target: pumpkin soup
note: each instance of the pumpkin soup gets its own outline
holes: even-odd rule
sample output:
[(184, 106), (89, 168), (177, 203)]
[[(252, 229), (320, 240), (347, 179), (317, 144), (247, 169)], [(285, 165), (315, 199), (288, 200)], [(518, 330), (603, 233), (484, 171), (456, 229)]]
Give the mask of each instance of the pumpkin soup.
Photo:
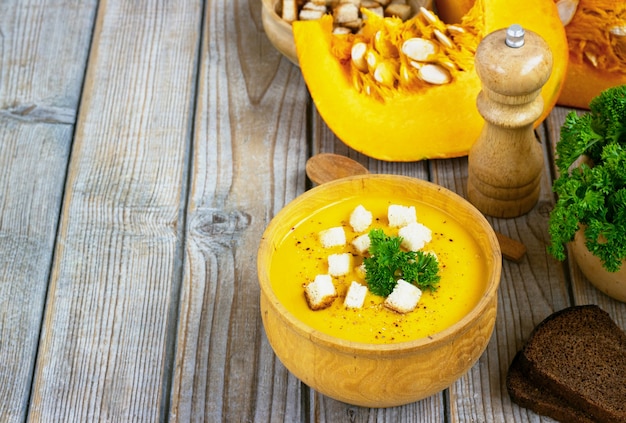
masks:
[[(318, 331), (347, 340), (366, 343), (398, 343), (429, 336), (441, 331), (462, 319), (478, 302), (485, 290), (486, 257), (466, 229), (448, 213), (422, 202), (413, 202), (409, 204), (401, 199), (379, 196), (352, 197), (326, 206), (292, 228), (275, 248), (270, 268), (270, 278), (273, 290), (281, 303), (295, 316)], [(345, 308), (344, 301), (347, 291), (353, 281), (366, 285), (365, 277), (359, 269), (364, 257), (351, 242), (371, 229), (381, 228), (388, 236), (398, 236), (398, 228), (389, 226), (387, 214), (390, 205), (415, 206), (418, 222), (432, 230), (432, 238), (421, 250), (435, 253), (439, 263), (440, 280), (436, 290), (425, 289), (415, 310), (404, 314), (394, 312), (383, 305), (386, 298), (372, 294), (368, 289), (362, 308)], [(304, 287), (320, 275), (328, 273), (328, 256), (334, 254), (344, 254), (351, 253), (352, 259), (350, 271), (343, 276), (332, 276), (338, 297), (328, 308), (314, 311), (310, 309), (304, 294)], [(360, 204), (374, 215), (371, 225), (363, 232), (355, 232), (349, 221), (351, 214)], [(323, 247), (319, 233), (339, 226), (343, 227), (346, 238), (345, 245)]]

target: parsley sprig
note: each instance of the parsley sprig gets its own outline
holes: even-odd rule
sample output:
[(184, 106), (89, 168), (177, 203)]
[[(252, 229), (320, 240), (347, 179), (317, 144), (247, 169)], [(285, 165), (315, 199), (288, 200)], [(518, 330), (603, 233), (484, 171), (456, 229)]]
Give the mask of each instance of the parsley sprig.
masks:
[(405, 251), (401, 249), (402, 237), (387, 236), (382, 229), (374, 229), (369, 232), (370, 247), (369, 251), (371, 256), (364, 259), (366, 274), (366, 281), (371, 292), (377, 295), (387, 297), (393, 290), (399, 278), (416, 285), (421, 289), (436, 290), (440, 278), (438, 261), (433, 254), (416, 251)]
[[(591, 101), (589, 112), (579, 115), (573, 111), (569, 113), (561, 129), (560, 139), (556, 147), (557, 157), (555, 161), (560, 175), (553, 183), (553, 190), (559, 197), (550, 215), (548, 231), (551, 237), (551, 243), (547, 250), (558, 260), (565, 260), (565, 245), (572, 240), (580, 224), (586, 226), (585, 233), (586, 245), (590, 252), (600, 258), (608, 271), (618, 271), (626, 254), (626, 85), (607, 89)], [(571, 169), (578, 158), (583, 155), (589, 157), (592, 165), (583, 163)]]

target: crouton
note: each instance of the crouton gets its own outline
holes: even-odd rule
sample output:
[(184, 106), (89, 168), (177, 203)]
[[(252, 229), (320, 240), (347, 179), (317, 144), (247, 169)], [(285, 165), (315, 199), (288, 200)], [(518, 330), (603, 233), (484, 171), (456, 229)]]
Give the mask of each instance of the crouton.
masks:
[(399, 313), (407, 313), (413, 311), (416, 307), (421, 297), (422, 292), (418, 287), (402, 279), (399, 279), (391, 294), (384, 300), (384, 306)]
[(346, 244), (346, 240), (344, 228), (341, 226), (319, 231), (319, 237), (323, 247), (325, 248), (329, 248), (337, 246), (342, 246)]
[(370, 237), (369, 239), (369, 234), (365, 233), (356, 238), (352, 241), (352, 244), (360, 255), (364, 255), (368, 250), (370, 246), (371, 242)]
[(313, 281), (305, 286), (304, 294), (309, 307), (311, 310), (315, 311), (327, 308), (332, 304), (337, 295), (332, 279), (330, 275), (317, 275)]
[(346, 296), (344, 300), (344, 306), (347, 308), (361, 308), (363, 305), (367, 291), (367, 286), (362, 285), (353, 280), (347, 292)]
[(432, 238), (432, 234), (431, 230), (422, 224), (415, 222), (398, 229), (398, 234), (402, 239), (401, 246), (410, 251), (417, 251), (423, 248), (426, 243), (430, 242)]
[(355, 232), (359, 233), (363, 232), (368, 229), (372, 222), (372, 213), (366, 209), (362, 205), (358, 205), (353, 211), (350, 216), (350, 224)]
[(340, 24), (347, 23), (359, 20), (359, 8), (356, 4), (350, 3), (342, 3), (333, 9), (334, 21), (336, 24)]
[(298, 15), (297, 5), (295, 0), (283, 0), (282, 9), (282, 19), (290, 23), (296, 20)]
[(402, 227), (417, 221), (416, 215), (416, 211), (414, 206), (390, 205), (388, 208), (388, 221), (390, 227)]
[(342, 276), (348, 274), (352, 266), (352, 255), (349, 253), (342, 253), (340, 254), (332, 254), (328, 256), (328, 273), (332, 276)]
[(322, 18), (324, 14), (325, 13), (317, 10), (303, 9), (302, 9), (299, 14), (299, 20), (303, 21), (307, 21), (316, 20)]
[(412, 15), (413, 13), (410, 5), (402, 4), (391, 4), (385, 8), (384, 13), (385, 17), (397, 17), (404, 21), (408, 20)]

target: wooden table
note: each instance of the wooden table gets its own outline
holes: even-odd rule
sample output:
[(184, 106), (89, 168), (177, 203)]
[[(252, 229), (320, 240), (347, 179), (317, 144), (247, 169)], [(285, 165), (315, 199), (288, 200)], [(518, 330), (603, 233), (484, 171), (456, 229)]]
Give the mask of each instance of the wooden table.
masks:
[[(529, 251), (521, 263), (504, 262), (495, 332), (485, 353), (471, 371), (444, 392), (414, 404), (390, 409), (365, 409), (339, 403), (314, 392), (291, 375), (275, 357), (265, 337), (259, 313), (256, 253), (261, 234), (274, 213), (311, 186), (303, 171), (307, 157), (318, 152), (335, 152), (355, 158), (374, 172), (409, 175), (430, 180), (465, 195), (467, 158), (393, 164), (370, 159), (340, 143), (315, 113), (299, 70), (274, 49), (263, 33), (260, 0), (173, 1), (9, 0), (0, 3), (0, 314), (0, 422), (172, 421), (289, 422), (327, 421), (512, 422), (540, 421), (538, 416), (511, 403), (504, 382), (508, 364), (533, 327), (552, 312), (573, 304), (596, 303), (609, 312), (622, 328), (626, 328), (626, 305), (613, 301), (590, 286), (573, 263), (558, 263), (546, 254), (548, 213), (554, 203), (549, 172), (544, 177), (540, 202), (528, 215), (513, 219), (489, 219), (494, 228), (524, 242)], [(545, 150), (546, 169), (551, 169), (553, 145), (567, 110), (557, 108), (539, 131)]]

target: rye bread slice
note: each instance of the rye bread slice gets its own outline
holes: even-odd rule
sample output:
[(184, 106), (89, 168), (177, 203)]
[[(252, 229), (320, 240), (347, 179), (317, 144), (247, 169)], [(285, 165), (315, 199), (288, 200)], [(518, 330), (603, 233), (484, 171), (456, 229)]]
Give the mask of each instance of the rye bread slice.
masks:
[(521, 352), (518, 352), (512, 362), (507, 373), (506, 382), (507, 390), (512, 401), (520, 406), (531, 410), (537, 414), (549, 417), (560, 422), (567, 423), (595, 423), (595, 421), (588, 415), (574, 408), (561, 398), (541, 387), (533, 384), (526, 376), (521, 368), (520, 361)]
[(626, 422), (626, 335), (607, 313), (595, 305), (570, 307), (554, 313), (548, 317), (536, 327), (521, 351), (519, 358), (520, 369), (532, 385), (559, 397), (573, 408), (590, 416), (595, 422)]

